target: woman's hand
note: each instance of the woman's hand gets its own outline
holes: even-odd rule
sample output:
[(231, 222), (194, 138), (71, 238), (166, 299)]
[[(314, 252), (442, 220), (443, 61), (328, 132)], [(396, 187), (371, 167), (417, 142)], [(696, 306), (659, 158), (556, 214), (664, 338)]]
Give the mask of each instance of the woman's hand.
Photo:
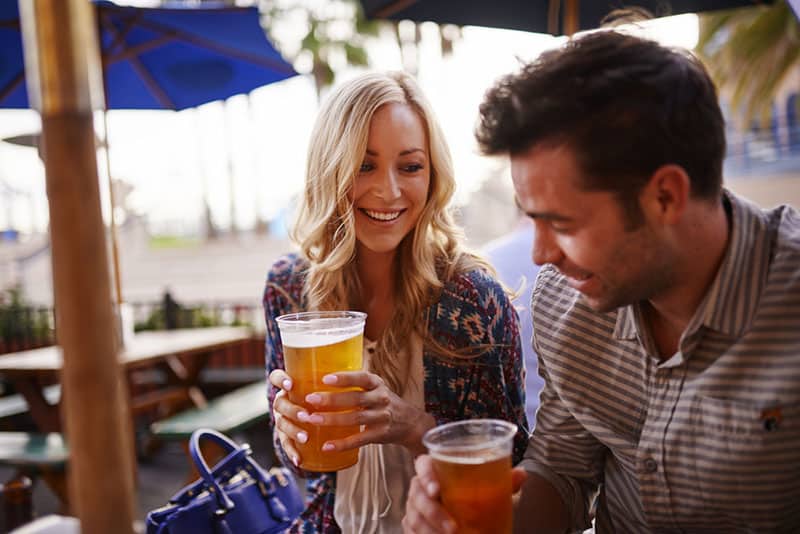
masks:
[(279, 389), (273, 403), (273, 409), (275, 424), (280, 444), (287, 456), (291, 459), (295, 466), (300, 467), (301, 458), (294, 442), (305, 443), (308, 439), (307, 433), (296, 425), (295, 421), (302, 420), (300, 414), (308, 416), (303, 408), (289, 401), (287, 392), (292, 389), (292, 380), (284, 370), (276, 369), (270, 373), (269, 380), (272, 385)]
[(364, 431), (339, 440), (333, 440), (323, 444), (323, 451), (341, 451), (360, 447), (369, 443), (394, 443), (403, 445), (416, 455), (425, 451), (421, 441), (422, 435), (436, 424), (432, 416), (410, 404), (391, 391), (378, 375), (365, 371), (351, 371), (328, 374), (321, 380), (327, 385), (345, 388), (357, 387), (363, 391), (327, 392), (316, 392), (306, 396), (305, 401), (319, 410), (307, 415), (303, 413), (298, 416), (299, 421), (325, 426), (336, 425), (365, 425)]

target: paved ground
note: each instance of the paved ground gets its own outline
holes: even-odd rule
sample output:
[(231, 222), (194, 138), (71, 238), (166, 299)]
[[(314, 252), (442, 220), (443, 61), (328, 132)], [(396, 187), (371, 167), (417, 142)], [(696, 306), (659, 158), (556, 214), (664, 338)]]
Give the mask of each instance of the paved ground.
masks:
[[(188, 471), (188, 460), (179, 443), (169, 443), (153, 454), (151, 458), (138, 461), (139, 475), (137, 494), (138, 506), (137, 518), (144, 519), (148, 511), (165, 505), (171, 496), (185, 485)], [(241, 435), (233, 436), (236, 441), (249, 443), (254, 452), (254, 456), (261, 466), (266, 468), (270, 466), (272, 455), (271, 440), (266, 429), (260, 425), (257, 429), (251, 429)], [(40, 481), (34, 485), (34, 512), (37, 517), (58, 513), (58, 501), (45, 484)], [(13, 475), (12, 470), (8, 468), (0, 468), (0, 481), (6, 481)]]

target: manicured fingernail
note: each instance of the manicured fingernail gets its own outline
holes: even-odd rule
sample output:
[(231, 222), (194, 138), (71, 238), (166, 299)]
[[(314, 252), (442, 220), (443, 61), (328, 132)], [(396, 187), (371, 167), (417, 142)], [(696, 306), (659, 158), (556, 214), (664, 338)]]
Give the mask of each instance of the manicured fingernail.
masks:
[(322, 447), (322, 450), (327, 452), (332, 451), (335, 449), (334, 445), (328, 442), (329, 443), (325, 443)]
[(338, 381), (338, 377), (335, 375), (326, 375), (322, 377), (322, 382), (327, 385), (335, 385)]
[(301, 431), (297, 433), (297, 438), (295, 439), (301, 443), (306, 443), (308, 439), (308, 436), (306, 432), (302, 431)]
[(292, 381), (289, 379), (284, 379), (282, 382), (282, 386), (284, 390), (291, 390), (292, 386)]
[(427, 490), (428, 494), (432, 497), (436, 495), (438, 488), (437, 484), (433, 482), (430, 482), (427, 486)]
[(299, 460), (297, 456), (293, 456), (292, 459), (293, 464), (297, 467), (299, 467)]
[(324, 417), (321, 415), (317, 414), (313, 414), (308, 417), (308, 422), (312, 423), (313, 424), (320, 424), (324, 422)]
[(320, 403), (322, 399), (320, 395), (315, 393), (314, 393), (307, 395), (306, 398), (305, 398), (307, 402), (314, 404)]
[(303, 411), (298, 411), (297, 416), (298, 420), (302, 422), (308, 422), (309, 420), (309, 415), (307, 412)]

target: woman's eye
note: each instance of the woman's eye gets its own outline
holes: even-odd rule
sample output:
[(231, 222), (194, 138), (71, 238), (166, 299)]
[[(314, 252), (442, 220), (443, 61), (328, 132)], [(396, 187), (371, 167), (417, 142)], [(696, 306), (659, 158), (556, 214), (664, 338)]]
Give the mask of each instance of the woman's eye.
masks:
[(360, 167), (359, 172), (362, 173), (368, 172), (373, 169), (373, 166), (369, 163), (364, 162), (366, 163), (362, 163)]
[(414, 173), (418, 172), (423, 169), (423, 165), (417, 163), (413, 163), (403, 167), (403, 171), (410, 173)]

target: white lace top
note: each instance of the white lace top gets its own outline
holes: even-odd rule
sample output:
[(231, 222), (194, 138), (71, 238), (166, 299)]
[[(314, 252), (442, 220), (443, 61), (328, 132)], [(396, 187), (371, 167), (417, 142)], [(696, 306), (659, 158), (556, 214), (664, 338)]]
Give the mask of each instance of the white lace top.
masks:
[[(404, 514), (407, 495), (411, 479), (414, 475), (413, 456), (405, 447), (395, 444), (369, 444), (360, 449), (358, 463), (337, 473), (334, 517), (344, 534), (383, 534), (398, 533), (402, 531), (401, 522)], [(410, 344), (409, 380), (401, 398), (424, 411), (423, 371), (422, 362), (422, 341), (415, 335)], [(374, 341), (364, 339), (364, 368), (369, 370), (371, 357), (376, 345)]]

